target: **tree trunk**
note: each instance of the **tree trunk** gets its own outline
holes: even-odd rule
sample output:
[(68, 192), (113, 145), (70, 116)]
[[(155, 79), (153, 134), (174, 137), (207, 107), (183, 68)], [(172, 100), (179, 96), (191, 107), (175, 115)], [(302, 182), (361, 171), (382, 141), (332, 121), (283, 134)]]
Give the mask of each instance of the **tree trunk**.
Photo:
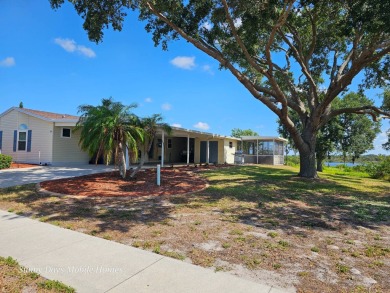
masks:
[[(130, 176), (130, 178), (134, 178), (134, 177), (141, 169), (145, 162), (145, 158), (146, 156), (150, 151), (151, 147), (153, 143), (154, 137), (149, 139), (147, 147), (147, 151), (142, 152), (141, 155), (140, 161), (139, 165), (135, 168)], [(144, 149), (145, 151), (145, 148)]]
[(118, 148), (118, 166), (120, 174), (121, 177), (124, 178), (126, 177), (126, 163), (125, 154), (123, 150), (123, 147), (122, 143), (119, 143)]
[(317, 172), (323, 172), (323, 159), (318, 157), (317, 158), (316, 162), (317, 164)]
[(309, 126), (302, 132), (302, 137), (305, 144), (298, 148), (300, 155), (300, 171), (298, 175), (301, 177), (310, 178), (319, 178), (316, 169), (316, 154), (315, 150), (316, 142), (316, 133)]
[(318, 175), (316, 169), (316, 165), (315, 152), (311, 150), (307, 151), (300, 151), (300, 171), (298, 175), (301, 177), (310, 178), (318, 178)]
[(138, 165), (133, 171), (130, 176), (130, 178), (134, 178), (134, 177), (141, 169), (144, 164), (145, 160), (145, 154), (144, 151), (141, 155), (140, 162)]

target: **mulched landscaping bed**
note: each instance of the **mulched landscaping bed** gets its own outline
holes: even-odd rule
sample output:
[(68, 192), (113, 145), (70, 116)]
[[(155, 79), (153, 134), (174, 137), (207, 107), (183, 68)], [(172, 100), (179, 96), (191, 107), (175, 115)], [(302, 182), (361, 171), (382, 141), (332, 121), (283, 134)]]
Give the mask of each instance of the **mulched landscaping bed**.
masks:
[(189, 168), (181, 167), (183, 168), (163, 168), (161, 171), (161, 185), (157, 187), (156, 180), (156, 169), (151, 169), (141, 170), (134, 179), (129, 178), (131, 171), (127, 173), (127, 177), (124, 179), (121, 178), (118, 171), (112, 172), (88, 175), (74, 178), (61, 179), (43, 182), (40, 184), (43, 189), (53, 192), (62, 194), (95, 197), (93, 196), (113, 197), (160, 196), (181, 194), (198, 191), (204, 189), (207, 183), (206, 180), (199, 177)]
[(10, 168), (10, 169), (23, 168), (39, 167), (39, 165), (29, 164), (20, 163), (16, 163), (12, 162)]

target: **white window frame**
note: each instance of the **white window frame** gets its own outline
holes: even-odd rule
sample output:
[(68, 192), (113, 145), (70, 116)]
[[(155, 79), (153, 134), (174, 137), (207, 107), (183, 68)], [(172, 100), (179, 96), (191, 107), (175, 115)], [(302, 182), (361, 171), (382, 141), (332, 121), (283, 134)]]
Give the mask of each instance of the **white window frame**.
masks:
[[(18, 131), (17, 149), (19, 151), (27, 151), (27, 146), (28, 132), (26, 131)], [(20, 133), (25, 133), (25, 140), (20, 140)], [(20, 145), (18, 144), (21, 142), (25, 142), (25, 144), (24, 149), (20, 149)]]
[[(71, 128), (66, 127), (62, 127), (61, 132), (61, 138), (67, 138), (67, 139), (71, 138), (71, 131), (72, 133)], [(63, 133), (64, 129), (69, 129), (69, 137), (67, 136), (63, 136)]]

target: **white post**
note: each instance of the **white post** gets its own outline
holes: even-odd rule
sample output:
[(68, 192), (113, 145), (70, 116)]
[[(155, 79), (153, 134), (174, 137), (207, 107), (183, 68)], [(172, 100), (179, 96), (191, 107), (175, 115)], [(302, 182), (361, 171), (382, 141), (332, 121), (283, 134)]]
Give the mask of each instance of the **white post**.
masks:
[(164, 140), (165, 140), (164, 135), (164, 131), (162, 131), (162, 138), (161, 153), (161, 167), (164, 167), (164, 149), (165, 145)]
[(209, 140), (207, 140), (206, 155), (206, 163), (209, 164)]
[(258, 139), (256, 139), (256, 144), (257, 142), (256, 148), (256, 152), (257, 164), (259, 164), (258, 159), (258, 145), (259, 147), (258, 143)]
[(189, 150), (190, 152), (190, 142), (189, 133), (187, 136), (187, 165), (189, 165), (190, 154)]
[(125, 151), (125, 155), (126, 169), (129, 170), (130, 168), (130, 164), (128, 151), (128, 147), (126, 145)]
[(160, 174), (161, 168), (160, 170), (160, 166), (158, 163), (157, 168), (157, 185), (160, 186)]
[(273, 139), (273, 165), (275, 165), (275, 139)]

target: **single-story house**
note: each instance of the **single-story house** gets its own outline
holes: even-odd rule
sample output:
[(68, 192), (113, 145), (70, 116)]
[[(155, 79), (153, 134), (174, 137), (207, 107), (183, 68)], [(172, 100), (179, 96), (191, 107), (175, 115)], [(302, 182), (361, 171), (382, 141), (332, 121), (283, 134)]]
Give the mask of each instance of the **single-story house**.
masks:
[[(15, 162), (52, 165), (87, 164), (91, 158), (79, 147), (80, 131), (73, 131), (79, 117), (71, 115), (54, 113), (23, 108), (12, 107), (0, 115), (0, 153), (12, 156)], [(193, 163), (222, 163), (234, 164), (240, 145), (252, 145), (244, 149), (248, 151), (244, 155), (245, 162), (250, 163), (283, 164), (284, 160), (283, 153), (284, 140), (276, 137), (250, 137), (252, 141), (247, 137), (237, 138), (176, 127), (172, 127), (172, 131), (169, 135), (159, 128), (151, 148), (146, 157), (146, 162), (151, 163), (169, 164), (182, 163), (188, 164)]]

